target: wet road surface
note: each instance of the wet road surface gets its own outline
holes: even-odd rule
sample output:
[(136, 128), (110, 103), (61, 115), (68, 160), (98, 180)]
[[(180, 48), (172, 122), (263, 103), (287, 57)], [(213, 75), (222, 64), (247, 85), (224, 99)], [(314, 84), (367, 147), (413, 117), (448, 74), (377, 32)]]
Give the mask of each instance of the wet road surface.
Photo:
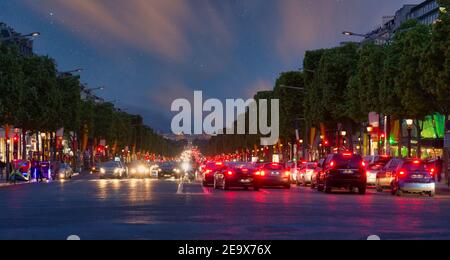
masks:
[(344, 193), (328, 195), (306, 188), (293, 186), (292, 190), (274, 189), (266, 189), (259, 192), (238, 190), (228, 191), (216, 191), (211, 188), (203, 188), (197, 183), (179, 185), (179, 182), (170, 180), (99, 180), (92, 176), (85, 176), (72, 181), (21, 185), (0, 188), (0, 239), (65, 239), (71, 235), (76, 235), (84, 239), (165, 239), (198, 240), (207, 239), (242, 240), (287, 239), (366, 239), (371, 235), (377, 235), (384, 239), (450, 239), (450, 196), (439, 196), (432, 198), (411, 196), (399, 198), (393, 197), (388, 193), (379, 194), (371, 190), (366, 196)]

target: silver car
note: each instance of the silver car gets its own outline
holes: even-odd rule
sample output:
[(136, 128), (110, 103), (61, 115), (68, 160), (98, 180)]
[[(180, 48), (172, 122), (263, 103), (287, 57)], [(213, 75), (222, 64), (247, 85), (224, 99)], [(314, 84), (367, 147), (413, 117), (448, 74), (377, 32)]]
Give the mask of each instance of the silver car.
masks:
[(402, 196), (405, 193), (427, 195), (434, 198), (436, 191), (436, 187), (434, 173), (433, 169), (428, 169), (426, 165), (423, 161), (419, 160), (404, 160), (399, 165), (396, 171), (396, 175), (394, 180), (392, 184), (391, 191), (392, 195)]
[(314, 171), (315, 171), (317, 167), (317, 163), (311, 162), (305, 162), (307, 163), (303, 163), (300, 169), (299, 173), (298, 184), (300, 184), (306, 187), (308, 185), (312, 184), (312, 176), (314, 175)]
[(74, 173), (73, 174), (73, 169), (71, 168), (69, 164), (65, 163), (61, 164), (60, 165), (58, 171), (56, 175), (56, 179), (63, 180), (71, 179)]
[(116, 178), (120, 179), (126, 177), (127, 171), (124, 165), (119, 161), (110, 161), (112, 162), (107, 162), (102, 164), (100, 168), (100, 177), (101, 179), (110, 178)]
[(376, 181), (376, 189), (378, 192), (382, 192), (386, 189), (391, 189), (392, 183), (394, 180), (396, 175), (396, 171), (400, 163), (402, 163), (402, 161), (403, 160), (394, 158), (387, 163), (377, 174)]

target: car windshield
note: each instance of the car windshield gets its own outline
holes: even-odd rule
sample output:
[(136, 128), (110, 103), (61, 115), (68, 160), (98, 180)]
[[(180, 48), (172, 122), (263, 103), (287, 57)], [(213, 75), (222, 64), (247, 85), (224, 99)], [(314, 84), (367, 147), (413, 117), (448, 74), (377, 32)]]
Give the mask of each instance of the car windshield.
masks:
[(107, 162), (102, 165), (107, 168), (120, 167), (120, 164), (117, 162)]
[(357, 169), (361, 167), (362, 157), (358, 155), (354, 155), (338, 154), (333, 159), (333, 160), (335, 163), (337, 168), (350, 168)]
[(165, 163), (161, 163), (160, 166), (162, 168), (171, 168), (175, 167), (176, 164), (173, 162), (163, 162)]

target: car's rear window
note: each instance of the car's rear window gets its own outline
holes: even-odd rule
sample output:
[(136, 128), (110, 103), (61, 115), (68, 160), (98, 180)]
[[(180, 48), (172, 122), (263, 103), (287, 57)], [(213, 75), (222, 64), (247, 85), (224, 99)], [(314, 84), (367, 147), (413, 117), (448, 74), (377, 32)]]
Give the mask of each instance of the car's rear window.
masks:
[(266, 164), (264, 165), (264, 169), (271, 170), (284, 170), (285, 168), (282, 164), (274, 163), (269, 163), (271, 164)]
[(334, 156), (333, 160), (336, 164), (336, 167), (339, 168), (350, 168), (357, 169), (361, 167), (362, 160), (363, 160), (361, 156), (357, 155), (350, 155), (348, 156), (341, 154)]
[(407, 170), (409, 172), (425, 172), (426, 170), (426, 165), (423, 163), (418, 163), (408, 162), (403, 164), (403, 169)]

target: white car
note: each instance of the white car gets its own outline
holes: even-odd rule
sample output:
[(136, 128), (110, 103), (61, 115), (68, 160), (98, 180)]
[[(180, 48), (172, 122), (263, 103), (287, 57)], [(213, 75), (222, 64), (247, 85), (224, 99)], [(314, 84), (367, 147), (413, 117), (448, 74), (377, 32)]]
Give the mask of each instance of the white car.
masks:
[(300, 185), (305, 186), (305, 187), (311, 184), (312, 184), (312, 177), (316, 169), (318, 164), (314, 162), (305, 162), (307, 163), (303, 163), (301, 167), (300, 167), (297, 184)]

